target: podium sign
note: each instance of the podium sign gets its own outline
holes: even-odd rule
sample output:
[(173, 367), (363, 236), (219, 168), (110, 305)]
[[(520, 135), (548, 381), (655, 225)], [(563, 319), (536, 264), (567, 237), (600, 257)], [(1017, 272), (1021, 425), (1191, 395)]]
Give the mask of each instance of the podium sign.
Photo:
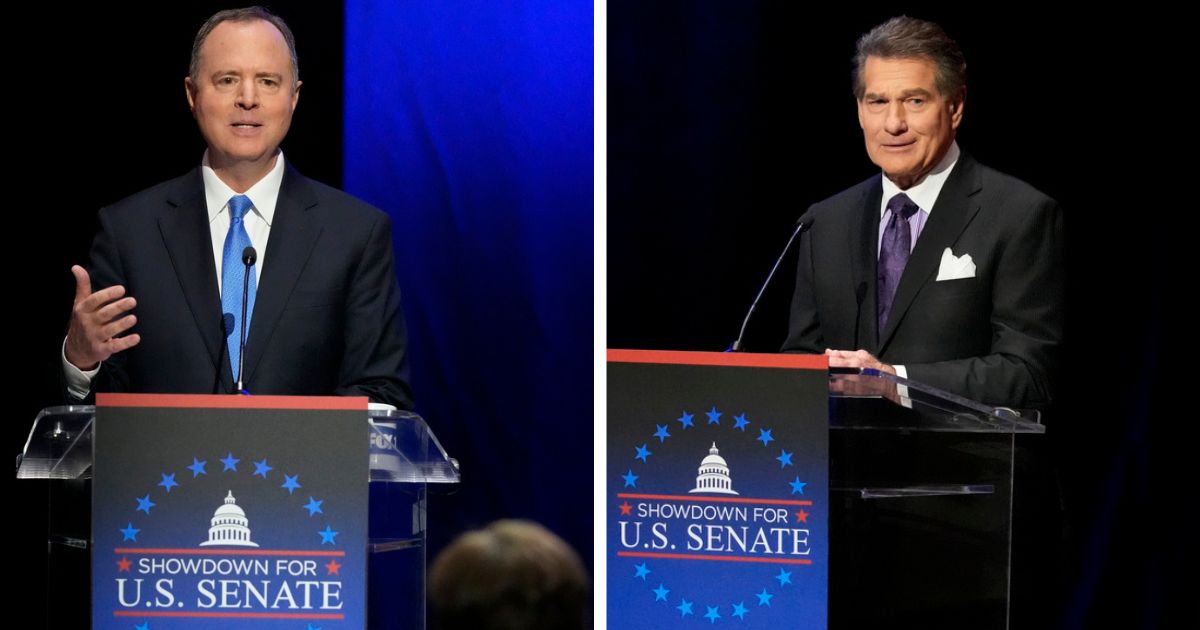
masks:
[(827, 616), (828, 502), (828, 443), (827, 362), (824, 356), (770, 355), (609, 350), (608, 354), (607, 567), (608, 616), (611, 626), (625, 628), (704, 627), (724, 621), (748, 628), (825, 628)]
[(94, 434), (92, 627), (96, 629), (275, 628), (290, 630), (364, 628), (366, 623), (367, 447), (362, 423), (368, 404), (365, 398), (255, 397), (99, 394)]

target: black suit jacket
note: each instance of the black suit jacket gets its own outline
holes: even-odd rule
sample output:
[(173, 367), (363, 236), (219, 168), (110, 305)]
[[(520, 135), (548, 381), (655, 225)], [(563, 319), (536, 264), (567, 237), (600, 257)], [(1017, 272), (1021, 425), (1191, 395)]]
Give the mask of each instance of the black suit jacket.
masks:
[[(342, 192), (306, 178), (288, 167), (284, 175), (272, 224), (245, 353), (246, 389), (255, 394), (318, 395), (361, 395), (404, 408), (412, 408), (406, 356), (406, 333), (394, 268), (389, 216)], [(121, 283), (137, 301), (134, 331), (141, 335), (140, 344), (105, 361), (92, 390), (161, 393), (216, 393), (233, 391), (232, 374), (222, 331), (222, 314), (201, 171), (199, 167), (185, 175), (136, 194), (100, 211), (100, 228), (92, 247), (90, 269), (94, 290)]]
[[(908, 377), (988, 404), (1045, 407), (1052, 401), (1064, 318), (1063, 294), (1062, 211), (1055, 201), (1021, 181), (980, 164), (963, 151), (943, 187), (900, 279), (887, 327), (878, 331), (876, 311), (876, 263), (882, 189), (880, 174), (809, 208), (815, 222), (800, 247), (797, 279), (785, 351), (822, 352), (826, 349), (867, 349), (885, 363), (906, 365)], [(973, 278), (936, 281), (945, 248), (955, 256), (970, 255), (977, 269)]]

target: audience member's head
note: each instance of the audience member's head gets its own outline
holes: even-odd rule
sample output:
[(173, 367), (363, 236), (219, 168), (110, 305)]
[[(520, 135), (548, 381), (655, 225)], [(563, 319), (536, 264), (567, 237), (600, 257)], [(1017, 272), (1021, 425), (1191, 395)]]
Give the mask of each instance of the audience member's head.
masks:
[(584, 629), (589, 591), (588, 579), (579, 557), (566, 543), (544, 527), (530, 521), (500, 520), (483, 529), (463, 534), (439, 555), (431, 569), (429, 591), (436, 617), (442, 630), (569, 630)]

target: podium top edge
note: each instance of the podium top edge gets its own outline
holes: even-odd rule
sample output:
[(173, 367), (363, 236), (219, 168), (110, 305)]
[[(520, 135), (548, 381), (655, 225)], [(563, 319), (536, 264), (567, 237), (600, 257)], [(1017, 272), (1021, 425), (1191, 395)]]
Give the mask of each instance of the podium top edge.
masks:
[(824, 355), (715, 352), (669, 351), (646, 350), (607, 349), (607, 361), (611, 363), (635, 363), (752, 367), (802, 369), (823, 371), (828, 369), (828, 358)]
[(324, 410), (357, 410), (366, 411), (368, 406), (368, 397), (312, 396), (275, 396), (271, 395), (257, 396), (206, 395), (184, 394), (114, 394), (98, 393), (96, 397), (98, 407), (204, 408), (291, 409)]

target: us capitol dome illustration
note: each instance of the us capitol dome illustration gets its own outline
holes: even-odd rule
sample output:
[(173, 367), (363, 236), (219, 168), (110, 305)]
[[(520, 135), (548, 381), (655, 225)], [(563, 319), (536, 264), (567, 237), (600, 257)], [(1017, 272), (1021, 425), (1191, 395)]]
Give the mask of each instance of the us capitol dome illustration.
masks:
[(689, 493), (712, 493), (737, 495), (738, 493), (732, 489), (732, 483), (728, 466), (725, 459), (719, 455), (719, 451), (714, 441), (708, 455), (702, 461), (699, 469), (695, 488), (690, 490)]
[(215, 545), (230, 546), (258, 547), (259, 545), (251, 540), (251, 531), (248, 525), (248, 519), (243, 509), (236, 504), (236, 500), (230, 490), (222, 505), (216, 509), (212, 518), (208, 541), (200, 543), (200, 546), (211, 546)]

